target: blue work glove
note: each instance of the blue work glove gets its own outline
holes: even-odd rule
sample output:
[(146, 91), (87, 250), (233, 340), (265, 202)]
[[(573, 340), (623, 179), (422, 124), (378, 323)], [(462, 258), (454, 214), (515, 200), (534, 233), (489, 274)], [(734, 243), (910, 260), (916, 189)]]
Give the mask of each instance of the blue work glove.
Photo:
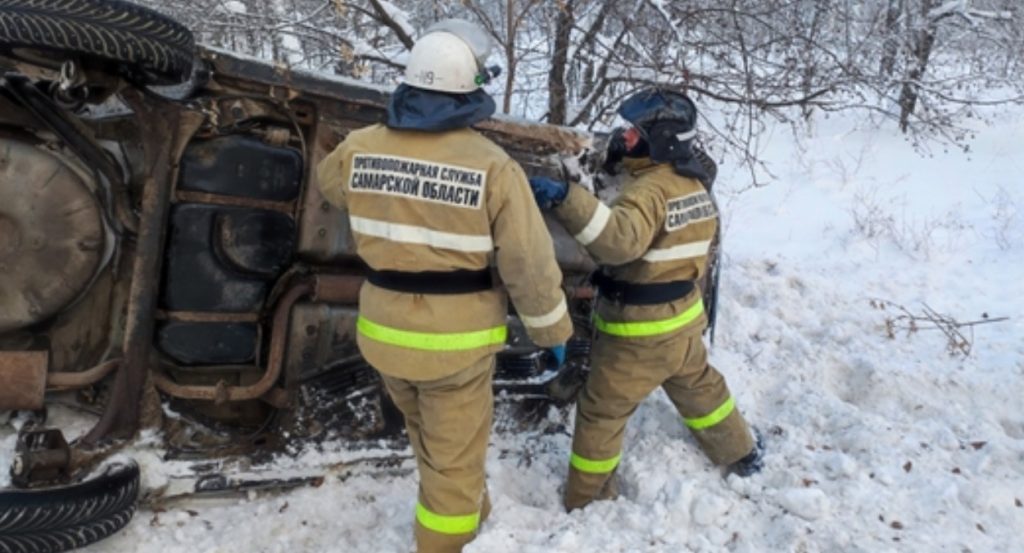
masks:
[(554, 368), (556, 370), (564, 365), (566, 358), (566, 348), (564, 344), (553, 346), (547, 349), (554, 358), (557, 363)]
[(549, 210), (558, 205), (566, 198), (568, 191), (568, 185), (564, 182), (541, 176), (529, 177), (529, 183), (538, 206), (542, 210)]

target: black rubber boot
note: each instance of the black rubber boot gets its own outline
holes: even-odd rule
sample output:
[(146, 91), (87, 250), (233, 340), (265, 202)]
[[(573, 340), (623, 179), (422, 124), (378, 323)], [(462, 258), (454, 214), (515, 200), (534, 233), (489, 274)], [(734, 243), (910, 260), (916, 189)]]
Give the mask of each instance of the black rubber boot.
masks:
[(755, 443), (751, 452), (739, 460), (728, 466), (728, 473), (735, 474), (741, 477), (748, 477), (761, 471), (764, 465), (763, 456), (764, 451), (763, 440), (761, 433), (755, 429), (754, 432)]

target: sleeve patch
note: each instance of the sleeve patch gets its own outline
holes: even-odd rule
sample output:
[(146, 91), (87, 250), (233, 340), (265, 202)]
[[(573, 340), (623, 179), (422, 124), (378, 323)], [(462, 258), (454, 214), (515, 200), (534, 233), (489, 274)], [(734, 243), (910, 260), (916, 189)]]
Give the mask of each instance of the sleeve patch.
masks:
[(486, 184), (486, 172), (479, 170), (409, 158), (368, 154), (355, 154), (353, 158), (351, 173), (348, 184), (350, 192), (379, 194), (443, 204), (461, 208), (480, 209), (484, 200), (484, 191)]
[(717, 212), (711, 199), (706, 190), (670, 199), (667, 202), (666, 230), (670, 232), (682, 229), (690, 223), (711, 219), (717, 216)]

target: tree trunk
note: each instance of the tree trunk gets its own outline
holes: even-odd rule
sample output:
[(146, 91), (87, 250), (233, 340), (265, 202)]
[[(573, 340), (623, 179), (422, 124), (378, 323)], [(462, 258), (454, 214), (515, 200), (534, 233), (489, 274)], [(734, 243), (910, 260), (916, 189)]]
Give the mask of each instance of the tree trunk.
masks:
[(888, 0), (887, 10), (886, 8), (884, 30), (885, 36), (879, 72), (882, 77), (891, 78), (894, 72), (897, 52), (899, 47), (899, 27), (900, 17), (903, 10), (903, 0)]
[(509, 114), (511, 110), (511, 99), (514, 91), (514, 87), (516, 68), (516, 57), (515, 53), (516, 43), (516, 38), (515, 17), (514, 15), (516, 0), (507, 0), (506, 5), (506, 61), (507, 69), (503, 102), (503, 113)]
[[(810, 48), (805, 51), (804, 67), (800, 74), (801, 80), (801, 88), (805, 97), (810, 97), (813, 92), (815, 84), (817, 80), (818, 62), (817, 58)], [(810, 20), (804, 33), (814, 41), (817, 41), (820, 29), (827, 5), (821, 2), (815, 2)], [(812, 113), (812, 106), (803, 103), (800, 107), (805, 120), (810, 120)]]
[(552, 58), (548, 78), (549, 95), (548, 100), (548, 122), (552, 124), (564, 125), (567, 117), (567, 90), (565, 81), (571, 32), (575, 23), (573, 11), (573, 0), (568, 0), (558, 9)]
[(914, 32), (913, 55), (910, 61), (910, 68), (902, 86), (899, 99), (900, 113), (899, 125), (902, 132), (907, 132), (909, 125), (909, 119), (916, 109), (919, 98), (919, 82), (926, 71), (936, 38), (938, 21), (928, 16), (933, 7), (934, 0), (923, 0), (921, 7), (922, 26)]

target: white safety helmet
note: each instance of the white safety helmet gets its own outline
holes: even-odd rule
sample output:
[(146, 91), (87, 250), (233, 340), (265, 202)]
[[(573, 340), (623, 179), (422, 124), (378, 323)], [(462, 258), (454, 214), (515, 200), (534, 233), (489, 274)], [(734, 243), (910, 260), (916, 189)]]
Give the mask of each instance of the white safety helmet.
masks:
[(499, 69), (486, 69), (485, 64), (492, 46), (491, 40), (482, 29), (467, 20), (447, 19), (432, 25), (414, 45), (408, 58), (405, 75), (405, 83), (412, 87), (447, 93), (470, 93), (478, 89), (491, 79)]

